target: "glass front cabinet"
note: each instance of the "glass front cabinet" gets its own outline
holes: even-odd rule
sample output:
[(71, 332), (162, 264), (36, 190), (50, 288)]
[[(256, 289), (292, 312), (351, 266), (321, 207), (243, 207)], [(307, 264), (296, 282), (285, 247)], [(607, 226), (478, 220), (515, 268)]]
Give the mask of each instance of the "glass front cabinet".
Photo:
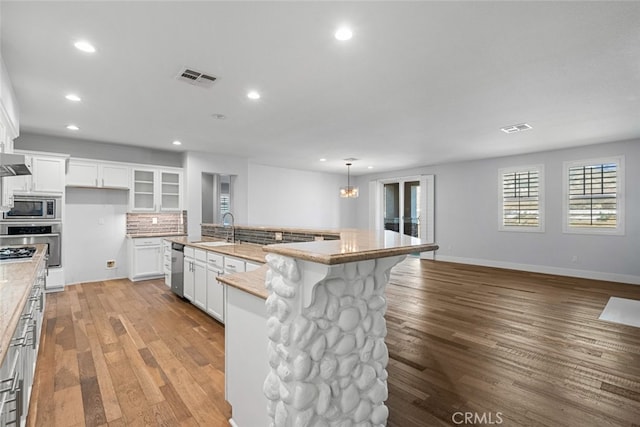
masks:
[(132, 171), (132, 182), (130, 195), (131, 199), (131, 210), (139, 212), (159, 212), (180, 211), (182, 207), (183, 181), (183, 174), (181, 170), (163, 169), (154, 169), (134, 168)]

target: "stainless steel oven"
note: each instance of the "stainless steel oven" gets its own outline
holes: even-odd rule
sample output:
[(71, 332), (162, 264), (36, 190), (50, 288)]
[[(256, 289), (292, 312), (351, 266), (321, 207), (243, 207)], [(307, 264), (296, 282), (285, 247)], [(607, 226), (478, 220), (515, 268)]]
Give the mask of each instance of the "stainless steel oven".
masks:
[(5, 221), (0, 224), (0, 246), (19, 245), (30, 245), (39, 243), (46, 244), (48, 248), (48, 267), (54, 267), (61, 266), (61, 256), (62, 224), (60, 221), (52, 222), (9, 222)]
[(53, 221), (60, 220), (61, 197), (37, 196), (15, 196), (13, 206), (9, 211), (3, 212), (3, 219), (9, 221)]

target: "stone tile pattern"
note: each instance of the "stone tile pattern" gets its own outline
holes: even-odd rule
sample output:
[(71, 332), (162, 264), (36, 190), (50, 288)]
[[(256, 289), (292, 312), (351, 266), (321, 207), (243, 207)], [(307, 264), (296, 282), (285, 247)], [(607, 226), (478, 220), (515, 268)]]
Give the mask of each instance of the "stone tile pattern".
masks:
[[(187, 211), (167, 213), (126, 213), (126, 233), (130, 235), (157, 233), (166, 233), (185, 234), (187, 229)], [(157, 218), (157, 224), (152, 224), (153, 218)], [(179, 221), (182, 216), (182, 223)]]
[(268, 319), (267, 328), (269, 340), (268, 355), (270, 371), (264, 383), (263, 391), (268, 399), (268, 413), (274, 427), (295, 426), (385, 426), (389, 411), (384, 402), (388, 397), (387, 376), (388, 350), (384, 341), (387, 331), (384, 316), (387, 306), (384, 294), (391, 268), (404, 257), (383, 258), (330, 266), (325, 278), (313, 286), (311, 304), (304, 309), (301, 295), (305, 290), (298, 260), (275, 254), (268, 254), (266, 258), (269, 268), (265, 280), (269, 295), (266, 302)]
[[(289, 243), (315, 241), (317, 237), (326, 240), (340, 240), (339, 234), (321, 233), (305, 233), (301, 232), (281, 231), (283, 240), (275, 240), (275, 232), (280, 230), (271, 230), (260, 228), (253, 229), (245, 227), (235, 229), (235, 240), (250, 243), (265, 245), (281, 243)], [(230, 228), (216, 225), (202, 225), (201, 230), (201, 235), (203, 236), (226, 240), (230, 232)]]

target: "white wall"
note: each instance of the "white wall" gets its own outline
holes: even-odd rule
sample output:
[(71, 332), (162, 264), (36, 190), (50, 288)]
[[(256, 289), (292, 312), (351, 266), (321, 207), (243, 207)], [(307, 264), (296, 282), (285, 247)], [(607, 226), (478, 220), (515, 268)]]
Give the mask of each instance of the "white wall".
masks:
[[(126, 214), (128, 207), (128, 191), (118, 190), (67, 188), (66, 193), (65, 215), (63, 233), (63, 262), (66, 283), (71, 284), (127, 277), (128, 265), (126, 231)], [(106, 269), (106, 260), (116, 260), (116, 269)]]
[(185, 202), (188, 218), (188, 234), (190, 239), (199, 239), (201, 234), (202, 212), (202, 172), (232, 175), (231, 204), (236, 224), (247, 224), (247, 178), (248, 174), (247, 165), (247, 160), (243, 158), (196, 152), (185, 153), (183, 166), (185, 170)]
[[(640, 180), (640, 140), (587, 146), (579, 148), (442, 165), (357, 177), (362, 195), (359, 200), (357, 227), (368, 228), (368, 182), (373, 179), (435, 173), (435, 242), (441, 246), (436, 255), (436, 259), (594, 278), (640, 284), (640, 186), (636, 185)], [(621, 154), (625, 156), (625, 183), (626, 231), (624, 236), (566, 234), (562, 232), (562, 170), (564, 161), (590, 159)], [(545, 170), (545, 233), (528, 233), (498, 230), (499, 206), (498, 169), (505, 167), (543, 163)]]
[(248, 214), (248, 223), (254, 225), (302, 227), (307, 228), (342, 228), (354, 226), (357, 205), (355, 199), (340, 199), (339, 194), (339, 187), (346, 184), (346, 175), (324, 173), (280, 168), (249, 163)]
[(15, 138), (19, 133), (19, 111), (12, 85), (5, 65), (0, 54), (0, 114), (7, 127), (8, 133), (10, 138)]
[(154, 149), (87, 140), (24, 132), (20, 137), (15, 140), (15, 148), (25, 150), (62, 153), (73, 157), (154, 165), (177, 167), (182, 167), (183, 157), (183, 152)]

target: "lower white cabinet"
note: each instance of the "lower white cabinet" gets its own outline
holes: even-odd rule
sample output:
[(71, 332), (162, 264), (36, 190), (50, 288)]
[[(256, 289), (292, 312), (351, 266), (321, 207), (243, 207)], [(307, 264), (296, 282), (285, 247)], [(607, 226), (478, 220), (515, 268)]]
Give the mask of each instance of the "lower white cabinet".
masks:
[(162, 242), (162, 238), (132, 238), (130, 241), (130, 254), (131, 260), (129, 268), (129, 279), (133, 281), (155, 278), (159, 278), (164, 276), (163, 263)]
[(223, 274), (224, 256), (210, 251), (207, 255), (207, 297), (206, 312), (213, 317), (223, 323), (225, 322), (224, 305), (226, 286), (218, 281), (218, 276)]
[(183, 293), (185, 298), (201, 309), (206, 310), (206, 282), (207, 278), (206, 271), (206, 251), (185, 246), (184, 251), (184, 268), (183, 272), (184, 278), (183, 282), (184, 286)]
[(167, 287), (171, 288), (171, 282), (172, 260), (172, 246), (171, 241), (167, 240), (163, 240), (163, 269), (165, 284)]
[(7, 426), (11, 425), (20, 426), (26, 425), (26, 421), (34, 377), (41, 334), (46, 297), (45, 293), (46, 271), (44, 258), (38, 267), (38, 275), (19, 320), (17, 327), (12, 338), (8, 343), (4, 360), (0, 368), (0, 426)]
[(222, 323), (226, 322), (225, 303), (227, 286), (219, 281), (218, 277), (223, 274), (231, 274), (254, 270), (261, 265), (212, 251), (207, 251), (188, 246), (184, 247), (184, 285), (183, 294), (185, 298), (214, 318)]
[(194, 286), (194, 298), (193, 303), (202, 310), (206, 310), (207, 298), (207, 285), (206, 262), (207, 252), (203, 250), (195, 249), (195, 260), (193, 264)]

